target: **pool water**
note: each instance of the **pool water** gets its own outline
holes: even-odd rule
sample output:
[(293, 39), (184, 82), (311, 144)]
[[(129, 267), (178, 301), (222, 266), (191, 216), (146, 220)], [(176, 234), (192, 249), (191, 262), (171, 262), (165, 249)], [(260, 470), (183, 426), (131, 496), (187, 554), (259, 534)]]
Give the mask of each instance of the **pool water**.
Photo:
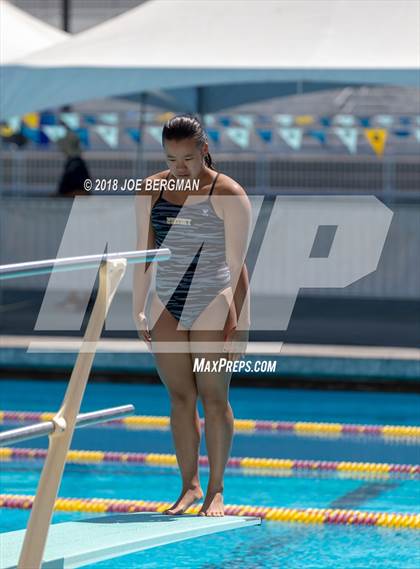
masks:
[[(412, 530), (394, 530), (386, 528), (292, 524), (263, 521), (262, 525), (204, 537), (149, 550), (100, 563), (90, 567), (108, 569), (165, 568), (230, 569), (301, 568), (414, 569), (420, 565), (420, 534)], [(257, 476), (235, 469), (227, 469), (225, 480), (225, 503), (280, 507), (328, 507), (389, 512), (418, 512), (420, 504), (420, 481), (406, 478), (357, 478), (345, 473), (279, 473), (274, 476)], [(419, 424), (419, 395), (399, 394), (232, 388), (230, 400), (237, 418), (390, 424)], [(273, 434), (242, 434), (236, 433), (231, 456), (247, 456), (419, 463), (419, 445), (373, 438), (344, 437), (329, 439)], [(171, 501), (177, 497), (181, 486), (177, 469), (139, 465), (138, 464), (67, 464), (59, 494), (68, 497), (96, 497)], [(170, 431), (146, 431), (99, 427), (78, 429), (71, 448), (139, 452), (173, 452)], [(169, 409), (166, 391), (161, 386), (95, 383), (88, 386), (83, 411), (133, 402), (137, 414), (168, 415)], [(1, 408), (7, 410), (23, 410), (50, 411), (58, 408), (65, 390), (65, 382), (42, 382), (16, 380), (0, 382)], [(34, 494), (43, 462), (31, 460), (0, 463), (0, 492), (12, 494)], [(2, 509), (0, 513), (2, 532), (26, 527), (29, 511)], [(53, 522), (80, 519), (88, 514), (55, 512)], [(38, 439), (19, 446), (46, 447), (47, 439)], [(200, 473), (202, 485), (206, 487), (208, 472), (205, 468)], [(206, 454), (204, 440), (201, 453)]]

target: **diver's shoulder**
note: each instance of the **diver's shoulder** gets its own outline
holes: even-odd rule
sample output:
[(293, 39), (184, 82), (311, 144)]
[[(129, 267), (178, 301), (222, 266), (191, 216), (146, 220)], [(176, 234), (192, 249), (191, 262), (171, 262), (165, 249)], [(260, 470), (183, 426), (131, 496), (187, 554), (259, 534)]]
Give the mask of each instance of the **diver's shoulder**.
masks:
[(235, 180), (229, 176), (220, 172), (215, 186), (214, 193), (216, 195), (241, 196), (247, 196), (245, 189)]

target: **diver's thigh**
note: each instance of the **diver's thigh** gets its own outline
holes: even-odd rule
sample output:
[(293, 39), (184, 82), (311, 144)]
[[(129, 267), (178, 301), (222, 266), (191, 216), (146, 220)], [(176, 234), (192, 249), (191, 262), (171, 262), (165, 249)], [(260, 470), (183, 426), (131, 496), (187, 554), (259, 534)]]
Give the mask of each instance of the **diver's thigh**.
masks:
[[(178, 322), (158, 298), (152, 300), (151, 312), (160, 307), (156, 305), (161, 304), (163, 308), (161, 315), (158, 317), (150, 331), (152, 339), (152, 348), (156, 363), (157, 370), (162, 381), (169, 391), (171, 396), (186, 397), (192, 395), (196, 395), (196, 386), (194, 374), (192, 370), (192, 363), (189, 351), (188, 330), (177, 329)], [(155, 302), (155, 307), (153, 307), (153, 302)]]
[(236, 326), (236, 316), (233, 301), (233, 296), (232, 289), (228, 287), (215, 296), (213, 300), (206, 306), (191, 326), (192, 331), (204, 330), (217, 331), (226, 331)]
[(186, 329), (170, 312), (166, 307), (155, 291), (153, 291), (152, 298), (148, 318), (150, 329), (154, 329), (158, 323), (160, 332), (164, 331), (181, 330), (185, 331)]
[[(224, 335), (223, 330), (205, 331), (194, 331), (190, 330), (190, 337), (191, 355), (196, 384), (200, 397), (207, 400), (212, 399), (223, 400), (227, 400), (232, 371), (229, 369), (231, 362), (227, 361), (226, 354), (223, 350), (224, 344)], [(207, 371), (198, 365), (203, 359), (206, 364), (209, 364), (209, 370)], [(197, 364), (194, 370), (194, 360)], [(213, 365), (213, 361), (216, 365), (216, 370)]]
[(157, 370), (159, 374), (160, 379), (167, 389), (172, 398), (188, 399), (197, 397), (197, 388), (195, 376), (192, 369), (192, 363), (190, 353), (158, 353), (155, 357)]

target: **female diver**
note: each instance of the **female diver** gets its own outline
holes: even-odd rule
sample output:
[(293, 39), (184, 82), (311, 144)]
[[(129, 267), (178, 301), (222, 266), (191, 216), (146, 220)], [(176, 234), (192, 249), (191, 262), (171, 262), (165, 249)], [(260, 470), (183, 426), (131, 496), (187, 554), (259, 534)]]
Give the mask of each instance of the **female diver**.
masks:
[[(171, 406), (170, 423), (178, 463), (182, 478), (182, 489), (179, 497), (165, 514), (181, 514), (195, 502), (204, 498), (199, 478), (200, 423), (196, 398), (201, 397), (205, 418), (205, 437), (209, 463), (209, 482), (200, 515), (223, 516), (224, 471), (230, 453), (233, 434), (233, 413), (228, 399), (231, 371), (227, 368), (245, 354), (250, 324), (249, 280), (245, 261), (251, 218), (251, 205), (243, 188), (231, 178), (216, 171), (209, 153), (207, 137), (199, 121), (192, 116), (182, 115), (171, 119), (163, 126), (162, 143), (169, 169), (155, 174), (144, 180), (141, 191), (136, 195), (137, 250), (169, 247), (172, 257), (167, 261), (134, 266), (133, 314), (140, 337), (154, 354), (159, 375), (169, 394)], [(148, 318), (146, 314), (146, 303), (156, 265), (156, 290), (152, 296)], [(161, 187), (160, 191), (145, 191), (147, 179)], [(194, 370), (194, 359), (198, 362), (202, 357), (207, 364), (206, 369)], [(178, 185), (185, 181), (185, 191), (169, 191), (170, 183)], [(216, 365), (224, 357), (225, 367)], [(199, 188), (191, 189), (193, 180)]]

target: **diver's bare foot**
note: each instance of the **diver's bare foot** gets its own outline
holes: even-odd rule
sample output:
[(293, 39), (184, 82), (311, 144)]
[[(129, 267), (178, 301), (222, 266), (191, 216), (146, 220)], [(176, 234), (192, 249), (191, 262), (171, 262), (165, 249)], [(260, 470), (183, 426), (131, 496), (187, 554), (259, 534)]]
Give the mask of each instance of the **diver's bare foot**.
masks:
[(180, 496), (176, 502), (169, 508), (162, 513), (170, 515), (182, 514), (192, 505), (197, 501), (203, 499), (203, 493), (200, 487), (195, 488), (191, 488), (186, 490), (183, 489)]
[(199, 513), (200, 516), (213, 516), (218, 517), (224, 516), (224, 505), (223, 496), (222, 492), (209, 492), (208, 490), (205, 500), (201, 509)]

